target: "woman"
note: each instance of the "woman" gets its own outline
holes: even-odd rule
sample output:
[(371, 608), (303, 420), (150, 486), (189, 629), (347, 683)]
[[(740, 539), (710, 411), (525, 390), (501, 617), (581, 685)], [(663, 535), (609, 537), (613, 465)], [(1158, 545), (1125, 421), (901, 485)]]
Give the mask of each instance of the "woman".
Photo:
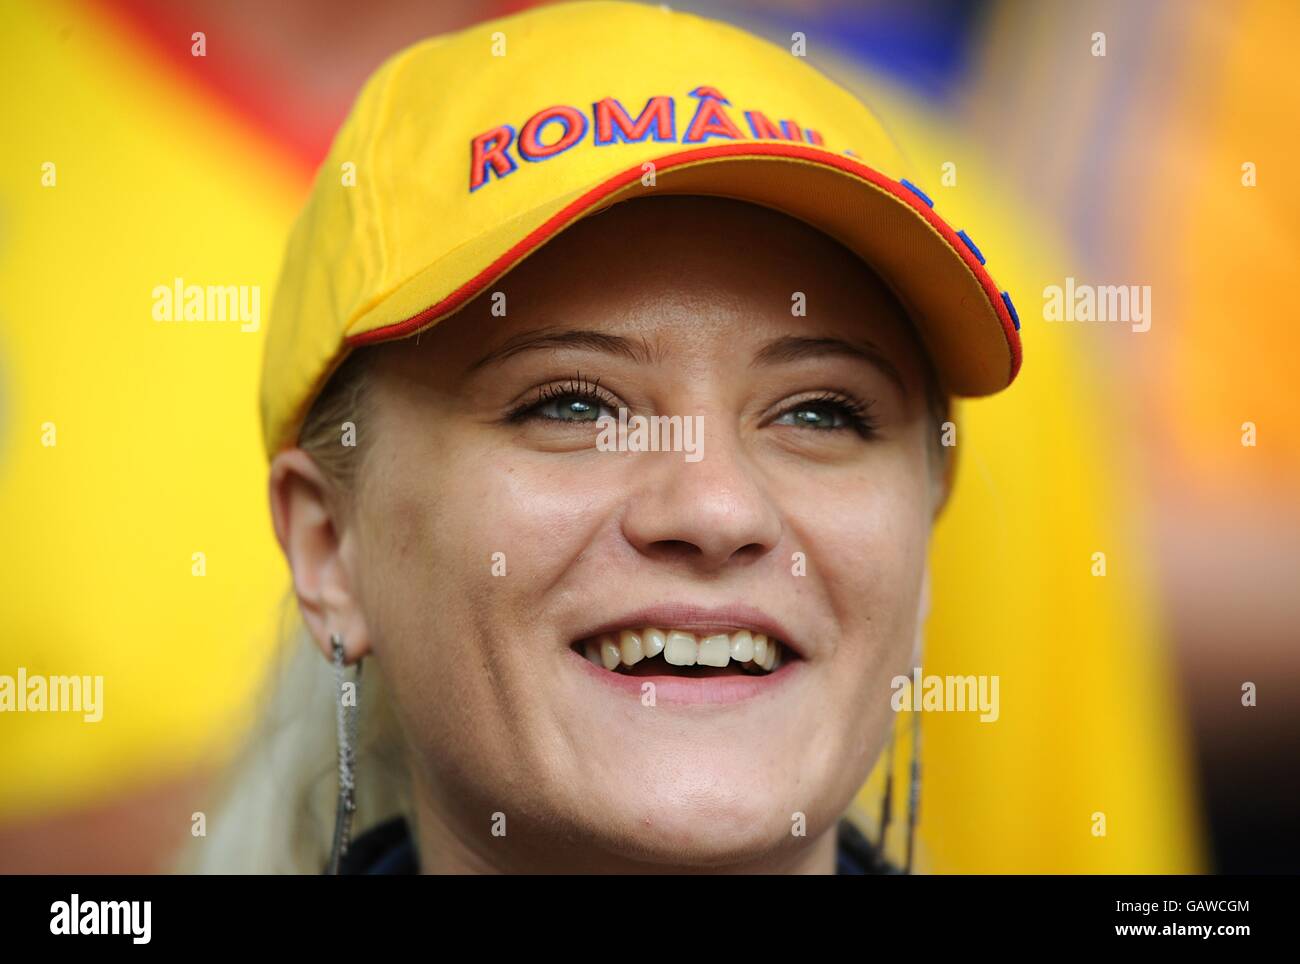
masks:
[[(901, 162), (872, 115), (799, 59), (724, 25), (655, 8), (615, 3), (553, 6), (409, 48), (378, 71), (343, 128), (291, 240), (268, 336), (263, 398), (273, 524), (291, 570), (305, 635), (205, 852), (208, 868), (362, 872), (871, 872), (890, 869), (843, 818), (892, 733), (891, 681), (915, 666), (925, 605), (927, 537), (951, 485), (947, 395), (990, 394), (1014, 379), (1020, 356), (1014, 315), (967, 236), (944, 224), (918, 189), (879, 170)], [(473, 68), (485, 79), (469, 100), (445, 82)], [(228, 841), (253, 858), (234, 868)], [(342, 671), (367, 664), (363, 681)]]

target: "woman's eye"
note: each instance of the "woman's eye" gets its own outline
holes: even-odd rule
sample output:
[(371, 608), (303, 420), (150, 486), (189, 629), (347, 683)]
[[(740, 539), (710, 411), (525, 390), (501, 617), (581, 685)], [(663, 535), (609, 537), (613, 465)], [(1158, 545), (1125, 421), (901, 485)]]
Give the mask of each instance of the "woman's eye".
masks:
[(802, 404), (788, 411), (775, 420), (775, 424), (794, 425), (819, 429), (832, 429), (848, 427), (852, 424), (849, 414), (843, 407), (828, 403), (818, 403), (816, 404)]
[(843, 417), (843, 413), (835, 411), (830, 405), (819, 405), (813, 406), (805, 405), (789, 411), (776, 420), (776, 424), (793, 424), (807, 427), (820, 428), (838, 428), (848, 424)]
[(870, 404), (865, 405), (852, 400), (835, 398), (823, 398), (799, 402), (774, 419), (773, 424), (788, 425), (820, 431), (832, 431), (851, 429), (865, 438), (872, 437), (877, 427), (869, 412)]
[(594, 396), (577, 395), (570, 394), (546, 399), (529, 408), (524, 415), (534, 415), (551, 420), (570, 422), (594, 422), (604, 414), (614, 418), (607, 405), (603, 404), (600, 399)]

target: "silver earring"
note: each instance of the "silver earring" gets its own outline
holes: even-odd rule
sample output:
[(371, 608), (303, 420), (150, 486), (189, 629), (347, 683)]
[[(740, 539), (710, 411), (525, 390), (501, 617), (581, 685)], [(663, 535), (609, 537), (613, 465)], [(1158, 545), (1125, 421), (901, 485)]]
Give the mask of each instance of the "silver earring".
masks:
[(883, 863), (885, 858), (886, 848), (887, 832), (892, 815), (894, 752), (896, 741), (896, 715), (891, 725), (891, 735), (887, 751), (885, 786), (881, 801), (881, 810), (879, 822), (880, 829), (877, 850), (879, 858)]
[(327, 874), (336, 875), (340, 872), (341, 859), (346, 855), (350, 839), (352, 817), (356, 809), (356, 787), (355, 772), (359, 706), (359, 690), (361, 663), (357, 661), (353, 698), (350, 706), (345, 698), (345, 652), (341, 636), (336, 633), (330, 639), (337, 686), (335, 694), (338, 750), (338, 794), (335, 829), (327, 870)]
[[(907, 835), (905, 861), (902, 873), (912, 874), (916, 826), (919, 818), (920, 782), (921, 778), (920, 759), (920, 712), (913, 710), (913, 733), (912, 752), (910, 766)], [(887, 831), (892, 815), (893, 773), (894, 750), (896, 739), (896, 718), (888, 748), (886, 782), (881, 804), (880, 827), (878, 850), (881, 860), (884, 859)]]
[(912, 874), (915, 833), (916, 826), (919, 818), (920, 786), (921, 777), (920, 756), (921, 745), (920, 712), (913, 710), (913, 736), (910, 775), (908, 826), (906, 857), (903, 873)]

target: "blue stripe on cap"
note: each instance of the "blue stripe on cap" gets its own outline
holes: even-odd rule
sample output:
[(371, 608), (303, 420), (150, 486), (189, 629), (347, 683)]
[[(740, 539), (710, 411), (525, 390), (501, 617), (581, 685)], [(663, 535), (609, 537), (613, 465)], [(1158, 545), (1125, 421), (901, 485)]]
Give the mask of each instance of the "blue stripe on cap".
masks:
[(986, 260), (979, 249), (964, 229), (956, 232), (958, 236), (978, 259), (981, 265), (985, 264)]
[(1020, 321), (1016, 310), (1008, 292), (1004, 291), (1000, 293), (1002, 300), (1007, 308), (1013, 321), (1015, 330), (1020, 331)]
[(920, 189), (915, 185), (906, 179), (901, 179), (900, 184), (916, 195), (928, 206), (933, 208), (933, 201)]

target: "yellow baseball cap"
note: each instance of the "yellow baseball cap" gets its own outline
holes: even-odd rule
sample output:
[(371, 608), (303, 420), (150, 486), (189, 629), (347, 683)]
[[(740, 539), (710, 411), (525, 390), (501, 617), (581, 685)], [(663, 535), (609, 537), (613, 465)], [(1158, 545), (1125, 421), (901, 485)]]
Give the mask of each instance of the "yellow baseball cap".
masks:
[(579, 219), (627, 198), (657, 193), (725, 196), (761, 204), (802, 219), (857, 253), (890, 285), (915, 324), (947, 392), (965, 396), (988, 395), (1010, 385), (1021, 365), (1019, 323), (1012, 302), (984, 270), (985, 258), (964, 231), (954, 231), (934, 210), (930, 199), (905, 177), (904, 158), (867, 107), (793, 53), (724, 23), (659, 7), (623, 2), (580, 2), (546, 6), (417, 43), (389, 58), (367, 82), (338, 134), (291, 234), (269, 321), (261, 384), (264, 441), (269, 456), (293, 444), (312, 400), (353, 347), (417, 334), (452, 314), (535, 250)]

